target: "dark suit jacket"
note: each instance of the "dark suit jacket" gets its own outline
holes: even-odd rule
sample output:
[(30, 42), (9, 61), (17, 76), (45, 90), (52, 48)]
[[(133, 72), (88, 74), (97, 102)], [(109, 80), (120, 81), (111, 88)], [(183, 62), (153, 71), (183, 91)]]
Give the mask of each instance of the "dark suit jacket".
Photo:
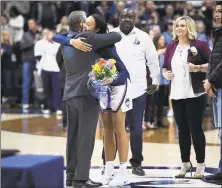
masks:
[[(190, 44), (190, 47), (195, 46), (198, 52), (198, 55), (196, 56), (192, 56), (192, 55), (189, 51), (187, 62), (190, 62), (196, 65), (200, 65), (208, 63), (211, 52), (207, 43), (203, 41), (197, 40), (192, 40)], [(191, 80), (194, 93), (200, 93), (205, 91), (203, 85), (203, 80), (206, 79), (206, 73), (202, 72), (191, 72)], [(165, 68), (171, 71), (171, 61), (175, 51), (178, 44), (178, 42), (171, 42), (167, 47), (164, 57), (164, 63), (163, 68)]]
[(67, 73), (66, 76), (66, 82), (65, 84), (63, 100), (66, 100), (73, 97), (83, 96), (90, 95), (90, 94), (87, 88), (88, 76), (89, 73), (92, 69), (92, 65), (94, 65), (96, 59), (101, 58), (101, 54), (100, 56), (96, 51), (97, 50), (104, 47), (108, 46), (120, 41), (121, 39), (121, 35), (115, 32), (113, 32), (102, 34), (98, 34), (90, 32), (76, 33), (78, 32), (69, 32), (68, 36), (67, 37), (77, 38), (82, 37), (86, 38), (86, 42), (92, 45), (92, 51), (91, 51), (87, 53), (81, 51), (71, 46), (63, 46), (62, 49), (65, 67)]

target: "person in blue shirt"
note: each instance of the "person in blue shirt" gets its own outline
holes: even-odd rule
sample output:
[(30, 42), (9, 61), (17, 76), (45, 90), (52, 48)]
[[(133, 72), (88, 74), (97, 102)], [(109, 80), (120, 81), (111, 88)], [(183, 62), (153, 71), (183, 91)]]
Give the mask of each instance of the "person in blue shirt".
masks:
[(164, 112), (164, 106), (168, 103), (169, 89), (169, 81), (164, 78), (162, 72), (162, 70), (164, 62), (164, 55), (166, 48), (164, 35), (159, 35), (154, 38), (154, 44), (157, 50), (159, 58), (160, 74), (160, 84), (159, 89), (154, 95), (155, 104), (157, 108), (156, 110), (157, 115), (156, 116), (157, 120), (156, 122), (156, 126), (160, 128), (165, 128), (169, 127), (163, 124)]
[[(109, 184), (111, 186), (121, 186), (124, 184), (128, 183), (127, 172), (127, 162), (129, 146), (129, 139), (127, 133), (125, 129), (125, 120), (126, 112), (132, 108), (132, 101), (129, 94), (130, 78), (129, 74), (125, 66), (118, 55), (116, 51), (115, 45), (111, 45), (111, 46), (99, 49), (97, 52), (105, 59), (109, 59), (111, 58), (116, 60), (116, 67), (119, 74), (117, 80), (105, 80), (106, 84), (111, 84), (111, 101), (110, 103), (111, 109), (105, 112), (101, 112), (100, 115), (104, 129), (104, 145), (106, 164), (105, 168), (105, 172), (102, 178), (101, 182), (105, 185)], [(102, 16), (98, 14), (93, 14), (87, 18), (87, 30), (90, 31), (100, 33), (100, 34), (108, 32), (107, 24)], [(84, 43), (78, 39), (72, 39), (68, 37), (66, 33), (62, 34), (58, 34), (53, 37), (53, 40), (64, 45), (72, 45), (78, 49), (86, 52), (91, 50), (91, 46)], [(118, 174), (114, 178), (114, 162), (116, 150), (118, 144), (118, 150), (119, 156), (120, 166)], [(121, 181), (118, 180), (121, 178)], [(86, 45), (84, 48), (84, 44)]]

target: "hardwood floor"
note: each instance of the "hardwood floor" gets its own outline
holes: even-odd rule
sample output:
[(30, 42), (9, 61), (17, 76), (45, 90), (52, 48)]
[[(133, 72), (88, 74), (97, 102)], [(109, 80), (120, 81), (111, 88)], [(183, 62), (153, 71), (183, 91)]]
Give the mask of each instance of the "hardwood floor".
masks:
[[(58, 136), (65, 137), (67, 133), (66, 132), (63, 128), (62, 126), (62, 122), (61, 118), (59, 119), (54, 115), (47, 118), (45, 118), (45, 117), (41, 115), (37, 117), (22, 117), (21, 119), (17, 119), (4, 121), (1, 124), (2, 131), (3, 130), (20, 133), (32, 134), (36, 135), (53, 136)], [(165, 123), (169, 122), (169, 128), (161, 128), (154, 130), (149, 130), (144, 132), (143, 140), (144, 142), (155, 143), (165, 143), (172, 144), (177, 143), (177, 128), (173, 119), (165, 119)], [(212, 118), (210, 117), (206, 117), (204, 118), (203, 129), (206, 131), (212, 130), (214, 127), (212, 123)], [(96, 139), (98, 140), (102, 140), (103, 135), (101, 126), (97, 127)], [(215, 144), (210, 144), (213, 145)]]

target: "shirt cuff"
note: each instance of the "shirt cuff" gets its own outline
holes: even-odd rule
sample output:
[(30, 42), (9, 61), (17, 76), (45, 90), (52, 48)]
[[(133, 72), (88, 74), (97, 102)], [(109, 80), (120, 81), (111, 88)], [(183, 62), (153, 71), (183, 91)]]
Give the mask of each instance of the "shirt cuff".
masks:
[(157, 79), (152, 79), (152, 85), (158, 85), (159, 87), (159, 80)]

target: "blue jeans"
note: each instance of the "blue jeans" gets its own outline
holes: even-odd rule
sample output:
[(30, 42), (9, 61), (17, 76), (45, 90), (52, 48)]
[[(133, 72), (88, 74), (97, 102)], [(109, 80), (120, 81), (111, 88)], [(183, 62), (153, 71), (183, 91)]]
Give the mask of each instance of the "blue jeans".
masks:
[(213, 105), (214, 117), (215, 125), (218, 129), (219, 127), (219, 133), (221, 141), (220, 155), (221, 157), (219, 164), (219, 168), (220, 168), (222, 172), (222, 89), (218, 89), (215, 94), (216, 95), (216, 99), (213, 99)]
[(143, 131), (142, 129), (143, 117), (145, 106), (147, 95), (146, 93), (141, 96), (137, 98), (133, 99), (133, 109), (127, 112), (126, 117), (126, 126), (130, 127), (130, 143), (131, 147), (132, 157), (130, 160), (131, 165), (134, 166), (141, 165), (141, 164), (143, 160), (142, 150), (143, 142)]
[(33, 78), (33, 71), (35, 70), (35, 66), (36, 66), (34, 62), (24, 62), (23, 65), (23, 75), (22, 92), (22, 104), (29, 104), (30, 90), (31, 83)]

